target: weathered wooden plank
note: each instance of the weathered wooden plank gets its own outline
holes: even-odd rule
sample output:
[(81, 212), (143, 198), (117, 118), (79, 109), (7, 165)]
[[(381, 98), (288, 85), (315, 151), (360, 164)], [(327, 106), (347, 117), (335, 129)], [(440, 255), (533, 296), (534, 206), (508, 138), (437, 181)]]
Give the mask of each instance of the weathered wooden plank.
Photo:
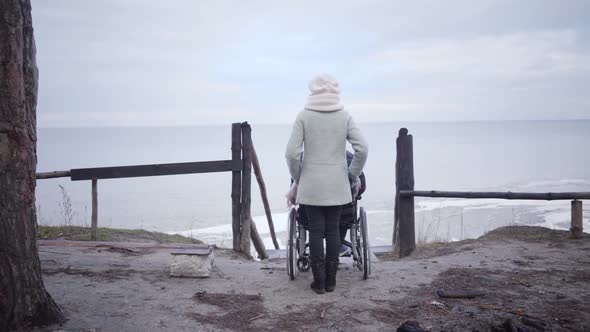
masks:
[(60, 171), (44, 172), (36, 173), (36, 179), (48, 179), (53, 178), (70, 177), (72, 173), (68, 170), (69, 171)]
[(241, 252), (245, 254), (246, 256), (251, 257), (250, 250), (251, 243), (250, 239), (251, 235), (251, 178), (252, 152), (251, 127), (247, 122), (243, 122), (241, 127), (242, 131), (242, 158), (243, 162), (242, 171), (241, 198), (241, 237), (240, 244)]
[(397, 156), (398, 152), (397, 145), (397, 137), (396, 139), (396, 150), (395, 173), (395, 181), (396, 185), (395, 189), (394, 208), (394, 219), (393, 232), (392, 241), (393, 251), (399, 253), (399, 217), (398, 215), (400, 191), (398, 187), (399, 179), (399, 173), (398, 169), (399, 162)]
[[(397, 236), (399, 240), (399, 253), (400, 257), (404, 257), (410, 254), (415, 248), (415, 227), (414, 196), (407, 196), (398, 195), (396, 210), (397, 220)], [(413, 154), (413, 140), (412, 135), (408, 135), (408, 130), (405, 128), (401, 128), (396, 143), (397, 150), (396, 165), (396, 190), (400, 192), (403, 190), (414, 190)]]
[(257, 252), (260, 259), (267, 259), (268, 257), (264, 244), (257, 230), (255, 222), (252, 220), (250, 221), (251, 239), (253, 244)]
[(91, 240), (96, 240), (97, 238), (97, 232), (98, 210), (98, 201), (97, 194), (98, 196), (97, 187), (97, 179), (92, 179), (92, 200), (91, 205), (92, 203), (91, 218)]
[(572, 238), (577, 239), (582, 238), (583, 228), (583, 206), (582, 201), (578, 200), (573, 200), (571, 203), (571, 226), (570, 230)]
[(266, 186), (263, 178), (257, 154), (254, 145), (252, 145), (252, 163), (255, 176), (258, 183), (266, 217), (269, 225), (269, 229), (275, 249), (279, 249), (279, 245), (276, 236), (271, 212), (266, 190)]
[[(232, 189), (231, 193), (232, 205), (232, 221), (233, 243), (233, 250), (240, 253), (240, 230), (241, 224), (240, 220), (241, 210), (241, 205), (240, 201), (241, 197), (241, 171), (235, 169), (232, 173)], [(232, 141), (231, 145), (232, 157), (232, 163), (237, 163), (241, 166), (241, 123), (232, 123)]]
[(479, 199), (504, 199), (535, 200), (561, 200), (584, 199), (590, 199), (590, 192), (555, 192), (541, 193), (519, 192), (474, 192), (452, 191), (426, 191), (404, 190), (400, 190), (400, 195), (404, 197), (412, 196), (415, 197), (435, 197), (456, 198)]
[(132, 177), (155, 176), (201, 173), (233, 171), (239, 170), (239, 166), (233, 165), (232, 160), (220, 160), (218, 161), (190, 162), (184, 163), (157, 164), (145, 165), (122, 166), (93, 168), (75, 169), (71, 169), (71, 181), (82, 180), (118, 178)]
[(397, 189), (398, 177), (398, 166), (397, 157), (396, 159), (395, 172), (396, 182), (396, 186), (394, 202), (394, 221), (392, 241), (393, 251), (398, 252), (399, 252), (399, 218), (398, 214), (399, 204), (400, 192), (398, 188)]

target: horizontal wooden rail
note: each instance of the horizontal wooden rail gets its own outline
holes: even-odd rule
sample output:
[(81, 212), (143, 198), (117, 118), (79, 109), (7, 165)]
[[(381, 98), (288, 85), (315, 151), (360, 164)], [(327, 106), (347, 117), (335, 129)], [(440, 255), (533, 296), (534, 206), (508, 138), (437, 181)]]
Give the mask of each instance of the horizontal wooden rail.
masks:
[(401, 196), (412, 197), (433, 197), (456, 198), (479, 199), (502, 199), (535, 200), (565, 200), (586, 199), (590, 199), (590, 192), (555, 192), (541, 193), (519, 192), (475, 192), (453, 191), (425, 191), (401, 190), (399, 192)]
[[(91, 180), (92, 186), (91, 194), (92, 200), (91, 223), (91, 239), (96, 241), (98, 224), (98, 179), (105, 179), (158, 176), (217, 172), (232, 172), (232, 217), (233, 249), (250, 257), (250, 244), (252, 240), (261, 260), (268, 257), (263, 243), (251, 218), (251, 179), (252, 159), (255, 154), (251, 138), (251, 126), (246, 122), (232, 124), (232, 160), (227, 160), (158, 164), (136, 165), (74, 169), (66, 171), (41, 172), (36, 174), (36, 179), (44, 179), (68, 177), (73, 181), (86, 180)], [(257, 164), (255, 174), (260, 185), (269, 224), (269, 229), (274, 232), (273, 220), (268, 213), (270, 209), (266, 200), (266, 194), (261, 172)], [(274, 245), (278, 248), (278, 244), (272, 232)]]
[(160, 164), (144, 165), (127, 166), (73, 169), (71, 171), (71, 181), (84, 180), (101, 179), (134, 177), (155, 176), (201, 173), (235, 171), (240, 171), (242, 167), (241, 162), (234, 162), (231, 160), (222, 160), (218, 161), (191, 162), (183, 163)]
[(396, 143), (396, 189), (394, 215), (393, 240), (394, 247), (399, 253), (400, 258), (411, 254), (415, 247), (415, 197), (482, 199), (534, 200), (571, 200), (571, 226), (570, 231), (572, 239), (581, 238), (583, 230), (583, 200), (590, 200), (590, 192), (549, 192), (545, 193), (523, 192), (481, 192), (459, 191), (424, 191), (414, 190), (413, 142), (413, 136), (408, 133), (408, 128), (400, 128)]
[(49, 172), (37, 173), (36, 175), (36, 179), (47, 179), (54, 178), (69, 177), (71, 176), (71, 172), (69, 171), (52, 171), (54, 172)]

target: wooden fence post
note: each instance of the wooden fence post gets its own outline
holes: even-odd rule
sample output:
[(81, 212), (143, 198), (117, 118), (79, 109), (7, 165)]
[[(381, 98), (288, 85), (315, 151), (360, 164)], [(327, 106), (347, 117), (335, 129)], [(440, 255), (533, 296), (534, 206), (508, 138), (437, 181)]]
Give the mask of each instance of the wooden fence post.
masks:
[(276, 236), (271, 212), (266, 190), (266, 186), (263, 178), (260, 166), (254, 145), (252, 145), (252, 155), (253, 169), (259, 186), (261, 197), (269, 227), (270, 234), (274, 245), (275, 249), (279, 250), (279, 245)]
[[(237, 252), (241, 251), (240, 245), (241, 235), (240, 237), (241, 217), (241, 180), (242, 182), (241, 173), (235, 166), (232, 175), (232, 190), (231, 194), (232, 204), (232, 221), (233, 243), (233, 250)], [(242, 131), (240, 123), (232, 123), (232, 142), (231, 146), (232, 156), (232, 165), (240, 164), (242, 163), (241, 154)]]
[(241, 127), (242, 131), (242, 157), (243, 163), (242, 172), (241, 195), (241, 229), (240, 244), (241, 252), (251, 258), (250, 248), (251, 246), (250, 236), (251, 238), (251, 175), (252, 153), (251, 128), (247, 122), (243, 122)]
[(92, 200), (91, 221), (91, 240), (96, 240), (97, 238), (97, 229), (98, 209), (98, 203), (97, 194), (98, 196), (97, 187), (97, 179), (92, 179)]
[(255, 248), (261, 260), (263, 259), (267, 259), (268, 257), (264, 244), (257, 230), (255, 222), (252, 219), (250, 224), (251, 230), (251, 238)]
[(582, 237), (583, 227), (583, 205), (582, 201), (578, 200), (572, 200), (571, 203), (571, 226), (570, 230), (572, 239), (578, 239)]
[(397, 148), (396, 165), (396, 203), (394, 212), (396, 225), (394, 225), (394, 230), (397, 225), (396, 242), (396, 246), (399, 246), (399, 256), (402, 257), (408, 256), (415, 248), (415, 233), (414, 196), (400, 196), (399, 190), (414, 190), (413, 152), (413, 139), (412, 135), (408, 135), (408, 130), (405, 128), (401, 128), (396, 143)]

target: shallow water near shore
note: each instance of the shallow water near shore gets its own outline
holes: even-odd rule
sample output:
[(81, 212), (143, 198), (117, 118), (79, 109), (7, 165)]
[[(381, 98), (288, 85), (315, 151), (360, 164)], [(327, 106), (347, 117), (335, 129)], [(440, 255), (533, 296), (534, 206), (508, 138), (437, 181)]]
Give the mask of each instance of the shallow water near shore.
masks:
[[(414, 138), (415, 189), (435, 190), (525, 191), (529, 192), (590, 191), (590, 154), (585, 153), (590, 142), (590, 121), (511, 121), (507, 122), (419, 123), (359, 124), (370, 144), (370, 155), (365, 170), (367, 178), (367, 191), (359, 203), (367, 209), (372, 246), (391, 244), (395, 183), (395, 138), (400, 127), (407, 127)], [(119, 228), (140, 228), (148, 230), (180, 233), (225, 246), (231, 245), (231, 177), (228, 172), (203, 174), (107, 180), (99, 180), (99, 226)], [(38, 133), (38, 172), (77, 168), (230, 159), (230, 126), (183, 127), (83, 128), (39, 128)], [(515, 224), (538, 225), (559, 229), (569, 228), (570, 201), (529, 201), (446, 199), (416, 198), (416, 234), (418, 241), (450, 241), (477, 237), (487, 231), (502, 226)], [(280, 242), (284, 246), (287, 210), (284, 195), (288, 188), (289, 178), (283, 155), (291, 125), (259, 125), (252, 123), (252, 135), (260, 161)], [(37, 181), (37, 203), (40, 224), (60, 225), (70, 221), (76, 225), (90, 225), (90, 181), (71, 182), (68, 178)], [(266, 220), (257, 187), (253, 182), (252, 214), (267, 245), (271, 245)], [(72, 207), (71, 218), (65, 217), (59, 186), (64, 186), (71, 199)], [(590, 204), (584, 204), (584, 227), (590, 229)]]

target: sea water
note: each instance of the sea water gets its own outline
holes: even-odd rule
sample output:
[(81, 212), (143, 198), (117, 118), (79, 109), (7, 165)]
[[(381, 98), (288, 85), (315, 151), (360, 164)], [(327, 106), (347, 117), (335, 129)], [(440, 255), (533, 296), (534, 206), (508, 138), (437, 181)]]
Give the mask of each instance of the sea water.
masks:
[[(395, 184), (395, 139), (400, 127), (407, 127), (414, 140), (415, 189), (423, 190), (521, 191), (532, 192), (590, 191), (590, 121), (535, 121), (359, 124), (370, 145), (369, 159), (366, 166), (367, 190), (360, 203), (367, 210), (371, 245), (389, 245), (392, 237)], [(208, 173), (201, 174), (98, 180), (98, 224), (105, 227), (143, 229), (187, 235), (224, 246), (231, 246), (231, 173)], [(231, 159), (231, 124), (218, 126), (179, 127), (42, 128), (38, 130), (38, 172), (80, 168)], [(570, 201), (541, 201), (470, 199), (416, 198), (416, 235), (418, 241), (450, 241), (477, 237), (494, 228), (512, 224), (539, 225), (557, 229), (569, 229)], [(275, 226), (282, 247), (285, 243), (287, 210), (285, 195), (289, 185), (289, 176), (284, 157), (285, 146), (291, 129), (291, 125), (258, 125), (252, 122), (252, 135), (266, 184)], [(53, 225), (69, 224), (90, 225), (91, 193), (90, 181), (73, 181), (63, 178), (37, 181), (37, 202), (39, 223)], [(259, 231), (269, 247), (271, 243), (257, 184), (253, 181), (252, 212)], [(71, 201), (71, 212), (65, 212), (60, 185)], [(584, 228), (589, 230), (590, 202), (584, 205)]]

